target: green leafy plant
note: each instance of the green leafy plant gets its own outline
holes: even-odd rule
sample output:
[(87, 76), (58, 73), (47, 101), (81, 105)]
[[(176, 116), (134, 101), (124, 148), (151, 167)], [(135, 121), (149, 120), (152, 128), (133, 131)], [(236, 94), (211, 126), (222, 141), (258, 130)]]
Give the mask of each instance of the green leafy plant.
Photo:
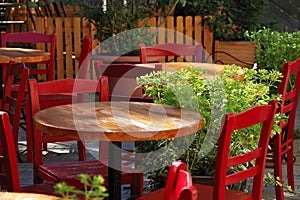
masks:
[[(141, 3), (140, 1), (130, 0), (123, 1), (121, 0), (111, 0), (104, 4), (107, 1), (98, 0), (96, 1), (78, 1), (78, 3), (81, 7), (80, 14), (96, 27), (96, 32), (93, 39), (97, 39), (101, 43), (111, 37), (111, 41), (101, 47), (101, 51), (109, 53), (113, 55), (138, 55), (136, 49), (138, 49), (138, 44), (143, 43), (147, 45), (152, 45), (154, 42), (154, 37), (157, 33), (147, 28), (148, 26), (147, 20), (156, 14), (150, 5)], [(158, 0), (160, 1), (156, 1), (156, 6), (162, 6), (166, 9), (170, 7), (166, 6), (171, 4), (172, 0), (168, 1)], [(124, 35), (117, 35), (129, 30), (133, 30), (142, 27), (146, 28), (130, 32)], [(166, 12), (162, 12), (161, 15), (164, 16)]]
[(270, 184), (274, 184), (280, 186), (281, 186), (286, 190), (292, 193), (292, 192), (296, 192), (291, 188), (292, 187), (285, 184), (281, 183), (283, 182), (279, 180), (281, 179), (278, 177), (275, 178), (272, 174), (268, 173), (266, 175), (265, 173), (264, 181), (265, 183)]
[[(192, 175), (213, 175), (214, 165), (213, 161), (216, 151), (218, 135), (221, 124), (221, 119), (224, 113), (232, 112), (233, 113), (238, 113), (251, 107), (257, 105), (267, 104), (271, 100), (281, 98), (277, 95), (271, 94), (270, 90), (275, 87), (276, 88), (282, 74), (276, 70), (268, 71), (264, 69), (257, 70), (244, 68), (244, 80), (239, 80), (235, 78), (241, 68), (235, 65), (227, 65), (221, 74), (202, 79), (204, 72), (191, 67), (174, 73), (170, 73), (163, 71), (156, 72), (140, 77), (138, 80), (139, 85), (144, 89), (146, 95), (154, 99), (154, 103), (166, 104), (189, 109), (199, 112), (203, 117), (203, 128), (195, 134), (194, 140), (185, 152), (181, 155), (176, 155), (176, 142), (169, 145), (165, 154), (155, 159), (159, 159), (163, 162), (170, 157), (181, 160), (187, 163), (188, 168)], [(256, 143), (259, 138), (259, 133), (260, 125), (251, 129), (246, 129), (233, 133), (233, 139), (230, 154), (233, 155), (246, 151), (251, 150), (256, 147)], [(158, 148), (168, 144), (169, 140), (156, 141), (158, 142), (145, 143), (142, 149), (147, 145), (147, 149)], [(279, 127), (275, 122), (272, 135), (280, 131)], [(248, 166), (245, 164), (234, 170), (240, 170)], [(157, 163), (151, 161), (151, 158), (146, 158), (147, 162)], [(160, 172), (153, 172), (158, 174), (167, 170), (163, 168)], [(185, 140), (191, 140), (188, 136)], [(277, 117), (277, 122), (281, 118)]]
[(69, 199), (76, 200), (81, 199), (77, 196), (83, 196), (85, 200), (101, 200), (108, 196), (107, 190), (106, 189), (104, 185), (103, 187), (104, 181), (105, 181), (103, 177), (99, 175), (97, 176), (92, 176), (85, 174), (79, 174), (79, 178), (80, 182), (84, 185), (84, 189), (83, 190), (75, 188), (74, 186), (70, 186), (64, 182), (56, 184), (54, 188), (56, 193), (61, 195), (63, 200), (64, 199)]
[(270, 28), (265, 28), (257, 31), (249, 31), (245, 33), (245, 36), (254, 43), (256, 44), (255, 61), (257, 62), (258, 68), (262, 68), (266, 69), (271, 70), (275, 69), (281, 72), (282, 67), (284, 63), (289, 61), (293, 61), (299, 58), (300, 52), (300, 31), (291, 33), (285, 32), (272, 31)]
[(225, 41), (244, 40), (246, 39), (244, 35), (245, 31), (255, 31), (263, 26), (271, 26), (270, 23), (266, 24), (261, 20), (264, 13), (269, 0), (233, 0), (229, 1), (223, 0), (182, 0), (180, 4), (182, 12), (186, 15), (198, 15), (202, 16), (205, 21), (212, 30), (214, 34), (214, 39), (219, 40)]

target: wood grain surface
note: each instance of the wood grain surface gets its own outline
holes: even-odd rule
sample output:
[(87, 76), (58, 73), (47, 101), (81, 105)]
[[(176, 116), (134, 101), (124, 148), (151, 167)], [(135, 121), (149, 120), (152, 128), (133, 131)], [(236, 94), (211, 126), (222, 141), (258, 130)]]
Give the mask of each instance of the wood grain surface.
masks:
[(118, 142), (128, 141), (140, 141), (155, 140), (178, 137), (188, 135), (194, 133), (202, 127), (202, 116), (195, 112), (166, 105), (148, 103), (130, 102), (94, 102), (92, 103), (85, 103), (59, 106), (46, 109), (41, 111), (34, 115), (34, 124), (37, 129), (46, 133), (56, 135), (65, 136), (77, 139), (90, 140), (106, 140)]

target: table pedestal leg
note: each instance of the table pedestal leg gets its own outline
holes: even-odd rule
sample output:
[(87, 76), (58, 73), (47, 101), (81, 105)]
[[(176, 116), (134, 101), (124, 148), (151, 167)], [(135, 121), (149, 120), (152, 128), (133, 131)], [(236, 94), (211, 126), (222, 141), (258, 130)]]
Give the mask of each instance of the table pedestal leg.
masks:
[(108, 169), (108, 191), (109, 195), (108, 199), (111, 200), (121, 200), (121, 171), (118, 169), (121, 169), (121, 142), (108, 142), (109, 146), (108, 150), (109, 154), (108, 161), (109, 168)]

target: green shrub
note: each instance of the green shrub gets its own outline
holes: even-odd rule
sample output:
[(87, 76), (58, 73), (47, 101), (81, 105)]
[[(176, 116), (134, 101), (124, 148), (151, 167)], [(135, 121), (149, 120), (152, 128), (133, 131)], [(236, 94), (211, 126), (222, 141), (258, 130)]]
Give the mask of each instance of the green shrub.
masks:
[[(203, 76), (204, 72), (194, 68), (183, 69), (174, 73), (170, 73), (163, 71), (156, 72), (140, 77), (138, 80), (139, 85), (145, 90), (145, 94), (154, 99), (155, 103), (172, 105), (178, 107), (185, 108), (199, 112), (203, 117), (203, 128), (194, 135), (194, 139), (188, 149), (181, 155), (176, 155), (176, 142), (171, 143), (166, 150), (165, 154), (159, 156), (159, 158), (146, 158), (145, 160), (153, 165), (160, 159), (160, 164), (168, 159), (167, 158), (179, 159), (187, 163), (189, 171), (194, 175), (213, 175), (214, 166), (211, 162), (216, 153), (217, 141), (223, 114), (229, 112), (238, 113), (256, 105), (266, 104), (273, 99), (279, 99), (278, 95), (271, 94), (270, 90), (278, 84), (282, 74), (275, 70), (268, 71), (264, 69), (257, 70), (244, 68), (244, 80), (233, 79), (241, 68), (235, 65), (225, 66), (223, 74), (217, 75), (203, 79), (199, 78)], [(234, 155), (242, 151), (246, 151), (251, 150), (256, 147), (255, 143), (259, 138), (259, 125), (254, 129), (242, 130), (234, 133), (232, 143), (230, 154)], [(155, 149), (169, 144), (169, 140), (158, 141), (146, 143), (139, 148)], [(278, 126), (274, 124), (273, 134), (278, 130)], [(191, 137), (184, 138), (189, 141)], [(240, 168), (247, 167), (246, 164)], [(232, 169), (236, 171), (241, 169)]]
[(259, 69), (277, 70), (281, 72), (282, 67), (284, 63), (289, 61), (293, 61), (300, 57), (300, 31), (291, 33), (285, 32), (272, 31), (269, 29), (262, 29), (262, 30), (250, 32), (246, 32), (246, 37), (256, 44), (256, 49), (255, 60), (257, 64)]

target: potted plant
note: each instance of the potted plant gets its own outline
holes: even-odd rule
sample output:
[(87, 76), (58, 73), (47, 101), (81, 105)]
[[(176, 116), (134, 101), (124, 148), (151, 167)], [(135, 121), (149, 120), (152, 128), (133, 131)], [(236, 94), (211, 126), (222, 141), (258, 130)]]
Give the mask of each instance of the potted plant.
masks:
[(266, 24), (263, 20), (262, 16), (266, 10), (268, 4), (268, 0), (250, 0), (246, 2), (237, 0), (231, 1), (205, 0), (207, 1), (197, 0), (183, 0), (178, 5), (180, 11), (176, 14), (188, 15), (192, 14), (202, 16), (202, 21), (208, 25), (212, 31), (215, 42), (214, 43), (214, 50), (212, 56), (216, 62), (236, 64), (248, 67), (253, 65), (254, 59), (255, 45), (248, 41), (250, 39), (243, 34), (247, 31), (254, 31), (259, 29), (264, 26), (270, 26), (271, 23)]
[[(175, 73), (159, 72), (155, 72), (137, 79), (139, 84), (145, 91), (145, 95), (153, 98), (155, 103), (166, 104), (189, 109), (199, 112), (203, 117), (203, 128), (195, 134), (193, 138), (183, 138), (175, 142), (173, 140), (144, 143), (141, 149), (156, 150), (165, 146), (165, 153), (156, 157), (146, 158), (144, 161), (152, 165), (157, 164), (157, 170), (149, 177), (156, 179), (159, 174), (164, 174), (167, 168), (161, 166), (169, 166), (168, 160), (179, 159), (187, 163), (188, 169), (194, 176), (212, 176), (214, 173), (214, 158), (217, 145), (218, 133), (220, 132), (221, 120), (222, 114), (230, 112), (237, 113), (258, 104), (266, 104), (272, 99), (278, 99), (279, 97), (270, 93), (280, 80), (282, 74), (275, 70), (269, 71), (262, 69), (257, 71), (253, 69), (244, 69), (244, 80), (237, 80), (232, 78), (241, 68), (235, 65), (231, 65), (224, 68), (224, 73), (207, 79), (198, 79), (205, 73), (193, 68), (189, 68)], [(233, 134), (234, 139), (231, 150), (231, 154), (253, 148), (253, 141), (257, 141), (259, 136), (255, 130), (244, 130)], [(185, 152), (178, 154), (178, 147), (183, 148), (184, 142), (189, 142)], [(279, 127), (275, 125), (273, 134)], [(246, 164), (239, 169), (232, 170), (240, 170), (248, 165)]]
[[(94, 25), (95, 31), (94, 39), (97, 39), (100, 43), (98, 53), (102, 55), (126, 56), (138, 55), (138, 45), (142, 43), (149, 45), (155, 44), (154, 38), (157, 33), (147, 25), (147, 19), (149, 19), (156, 14), (152, 6), (148, 4), (144, 4), (139, 1), (131, 0), (121, 1), (123, 0), (111, 0), (104, 4), (105, 1), (99, 0), (97, 1), (93, 1), (80, 3), (81, 7), (80, 14), (85, 17), (88, 21)], [(155, 6), (162, 6), (166, 9), (169, 8), (166, 3), (167, 2), (171, 3), (173, 0), (167, 1), (160, 0), (156, 2)], [(167, 12), (160, 12), (161, 15), (166, 15)], [(163, 2), (163, 4), (159, 4)]]

